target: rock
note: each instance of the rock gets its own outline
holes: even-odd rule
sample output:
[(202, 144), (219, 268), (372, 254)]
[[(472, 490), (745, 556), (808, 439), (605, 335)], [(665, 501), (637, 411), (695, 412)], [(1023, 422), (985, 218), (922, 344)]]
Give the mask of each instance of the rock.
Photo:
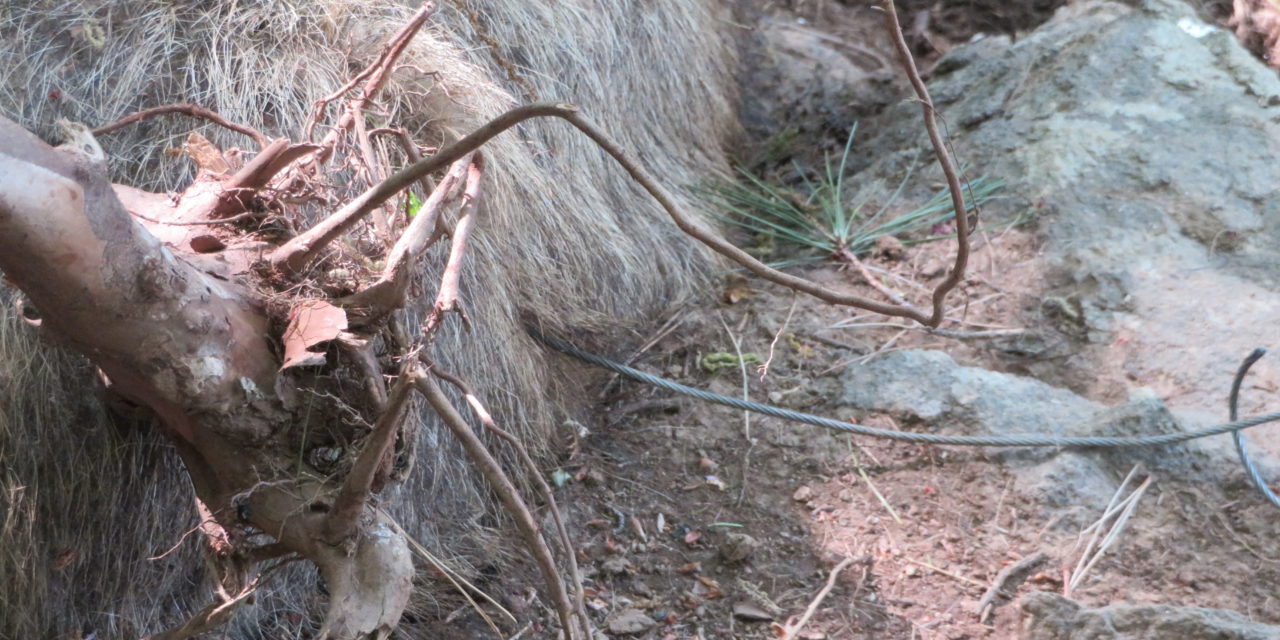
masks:
[(719, 547), (719, 555), (726, 563), (737, 563), (745, 561), (754, 553), (759, 546), (759, 542), (750, 535), (735, 532), (731, 532), (725, 535), (725, 541)]
[(914, 350), (887, 353), (862, 365), (848, 367), (841, 378), (842, 388), (841, 401), (844, 406), (860, 410), (892, 413), (913, 422), (953, 421), (968, 425), (966, 431), (974, 435), (1006, 435), (1034, 430), (1041, 433), (1065, 435), (1071, 425), (1088, 419), (1103, 407), (1066, 390), (1054, 387), (1035, 379), (960, 366), (947, 354), (937, 351)]
[(734, 616), (739, 619), (750, 622), (768, 622), (774, 619), (773, 615), (753, 603), (743, 601), (734, 604), (732, 610)]
[(1038, 592), (1021, 598), (1021, 607), (1030, 616), (1023, 640), (1143, 640), (1161, 638), (1184, 640), (1274, 640), (1280, 637), (1280, 627), (1255, 623), (1236, 612), (1218, 609), (1156, 605), (1115, 605), (1094, 609), (1086, 608), (1074, 601), (1049, 592)]
[(905, 258), (906, 254), (905, 246), (899, 239), (893, 236), (885, 235), (876, 239), (874, 253), (875, 257), (887, 260), (896, 261)]
[[(1136, 0), (1129, 2), (1081, 1), (1062, 7), (1051, 21), (1013, 43), (1006, 37), (990, 37), (954, 48), (935, 68), (928, 87), (973, 174), (1004, 178), (1021, 198), (984, 205), (984, 223), (992, 224), (1035, 207), (1044, 237), (1044, 262), (1054, 295), (1071, 301), (1080, 325), (1033, 362), (1018, 362), (1031, 374), (1122, 400), (1128, 393), (1125, 377), (1179, 391), (1174, 409), (1204, 412), (1210, 421), (1223, 418), (1222, 392), (1237, 364), (1254, 346), (1273, 343), (1280, 314), (1280, 188), (1275, 169), (1276, 140), (1280, 140), (1280, 77), (1243, 48), (1232, 33), (1201, 21), (1191, 3), (1174, 0)], [(868, 163), (863, 179), (897, 180), (919, 152), (930, 153), (915, 104), (904, 101), (864, 128), (875, 133), (859, 142)], [(1250, 376), (1260, 388), (1280, 388), (1280, 368), (1256, 369)], [(936, 170), (929, 170), (903, 196), (918, 199), (938, 180)], [(1258, 449), (1280, 455), (1280, 437), (1258, 433)], [(1102, 371), (1107, 354), (1117, 361), (1109, 375)], [(1242, 414), (1258, 410), (1244, 396)]]
[(813, 140), (803, 134), (804, 127), (794, 127), (798, 119), (815, 120), (824, 123), (819, 129), (848, 131), (850, 105), (874, 102), (886, 93), (886, 83), (896, 69), (896, 60), (881, 53), (892, 50), (874, 15), (851, 7), (846, 11), (829, 13), (820, 29), (780, 15), (762, 18), (753, 38), (760, 46), (749, 48), (747, 61), (753, 70), (743, 90), (761, 95), (763, 99), (745, 101), (743, 119), (750, 128), (774, 134), (790, 127), (800, 130), (779, 141), (773, 143), (784, 151)]
[[(1139, 389), (1128, 403), (1109, 408), (1035, 379), (958, 365), (949, 355), (934, 351), (904, 351), (888, 353), (863, 365), (850, 367), (842, 374), (842, 403), (853, 410), (891, 413), (906, 423), (923, 423), (925, 430), (946, 425), (949, 432), (959, 435), (1002, 436), (1029, 434), (1056, 436), (1080, 435), (1125, 436), (1178, 432), (1185, 429), (1156, 395)], [(1074, 505), (1104, 507), (1117, 487), (1117, 481), (1139, 460), (1153, 471), (1162, 471), (1186, 479), (1195, 477), (1214, 484), (1236, 469), (1229, 450), (1216, 450), (1216, 458), (1196, 444), (1149, 448), (1135, 448), (1089, 451), (1057, 451), (1050, 449), (1019, 449), (1002, 452), (1003, 461), (1019, 478), (1021, 486), (1039, 496), (1047, 507), (1064, 507)]]
[(626, 575), (633, 572), (633, 567), (627, 558), (619, 556), (612, 556), (600, 563), (600, 571), (606, 575), (621, 576)]
[(794, 501), (803, 503), (808, 501), (813, 498), (814, 492), (809, 486), (805, 485), (800, 487), (793, 493), (792, 498)]
[(191, 238), (189, 243), (192, 250), (197, 253), (211, 253), (223, 250), (227, 247), (224, 242), (215, 236), (207, 234), (201, 234)]
[(605, 621), (605, 626), (611, 634), (622, 635), (638, 635), (654, 627), (657, 623), (642, 611), (635, 609), (623, 609), (610, 614)]
[(587, 486), (594, 487), (604, 487), (606, 484), (606, 478), (603, 472), (594, 468), (590, 468), (583, 474), (582, 479)]

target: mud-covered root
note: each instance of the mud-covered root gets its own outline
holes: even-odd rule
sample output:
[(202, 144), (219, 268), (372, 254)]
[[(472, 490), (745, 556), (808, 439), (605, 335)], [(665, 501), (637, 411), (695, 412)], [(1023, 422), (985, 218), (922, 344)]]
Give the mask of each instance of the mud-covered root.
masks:
[(343, 640), (363, 638), (386, 638), (395, 629), (411, 595), (414, 570), (411, 552), (404, 536), (385, 513), (376, 510), (371, 524), (360, 528), (349, 544), (337, 547), (317, 547), (317, 552), (309, 557), (319, 568), (330, 594), (330, 602), (324, 623), (318, 638), (322, 640)]

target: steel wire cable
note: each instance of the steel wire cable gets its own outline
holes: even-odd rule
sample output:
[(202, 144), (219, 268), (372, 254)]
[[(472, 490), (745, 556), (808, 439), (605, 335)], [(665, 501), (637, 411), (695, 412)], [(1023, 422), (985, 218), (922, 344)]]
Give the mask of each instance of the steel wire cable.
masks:
[(1238, 420), (1235, 409), (1235, 400), (1240, 382), (1248, 368), (1261, 355), (1255, 351), (1241, 368), (1233, 385), (1231, 421), (1223, 424), (1175, 433), (1128, 436), (1048, 436), (1031, 434), (1007, 436), (960, 436), (897, 431), (860, 425), (704, 391), (653, 375), (584, 351), (564, 341), (545, 335), (533, 328), (525, 327), (532, 336), (555, 350), (637, 381), (702, 400), (760, 414), (862, 436), (916, 443), (959, 446), (1012, 447), (1058, 447), (1066, 449), (1117, 448), (1164, 446), (1227, 433), (1233, 434), (1241, 461), (1253, 482), (1273, 504), (1280, 508), (1280, 500), (1268, 487), (1245, 450), (1240, 431), (1280, 419), (1280, 412), (1272, 412)]

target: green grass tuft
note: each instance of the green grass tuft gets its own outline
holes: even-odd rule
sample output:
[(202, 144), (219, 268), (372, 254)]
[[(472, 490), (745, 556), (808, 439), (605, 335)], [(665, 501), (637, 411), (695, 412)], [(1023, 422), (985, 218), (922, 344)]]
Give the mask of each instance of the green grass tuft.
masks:
[[(825, 159), (822, 174), (816, 182), (804, 177), (805, 171), (798, 171), (803, 182), (796, 188), (775, 185), (748, 171), (739, 168), (740, 180), (697, 189), (698, 193), (722, 213), (716, 216), (725, 223), (753, 232), (767, 245), (776, 241), (802, 249), (798, 255), (793, 251), (784, 252), (792, 256), (774, 265), (783, 266), (867, 253), (881, 236), (897, 236), (906, 245), (944, 238), (949, 235), (918, 235), (956, 217), (949, 193), (944, 187), (918, 208), (890, 217), (885, 216), (901, 194), (912, 173), (910, 168), (896, 188), (872, 214), (865, 211), (869, 202), (883, 190), (873, 187), (860, 189), (853, 198), (846, 199), (846, 167), (857, 126), (851, 131), (837, 163), (828, 155)], [(999, 179), (981, 177), (964, 184), (966, 204), (972, 207), (988, 202), (1005, 183)]]

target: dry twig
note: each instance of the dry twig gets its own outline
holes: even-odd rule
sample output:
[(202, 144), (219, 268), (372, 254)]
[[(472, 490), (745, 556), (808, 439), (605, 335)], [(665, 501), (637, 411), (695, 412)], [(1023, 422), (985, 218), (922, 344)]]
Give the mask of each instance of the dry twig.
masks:
[(520, 496), (515, 486), (499, 464), (450, 401), (431, 376), (422, 376), (415, 379), (415, 386), (459, 441), (470, 458), (497, 494), (523, 535), (540, 570), (552, 598), (566, 636), (572, 636), (574, 610), (548, 547), (531, 512)]
[(785, 629), (783, 640), (793, 640), (809, 620), (833, 588), (840, 573), (853, 562), (869, 562), (869, 557), (857, 558), (848, 556), (832, 569), (824, 586), (810, 603), (801, 617), (794, 625), (788, 625)]
[(777, 343), (790, 322), (798, 303), (798, 298), (793, 291), (792, 301), (787, 315), (783, 323), (775, 333), (768, 350), (768, 355), (764, 363), (757, 368), (757, 372), (760, 377), (760, 381), (764, 382), (775, 354), (775, 348)]
[(476, 203), (480, 194), (479, 188), (485, 164), (483, 152), (476, 151), (468, 168), (460, 216), (451, 239), (450, 254), (441, 278), (438, 294), (432, 309), (425, 323), (424, 333), (432, 334), (446, 312), (459, 312), (465, 326), (469, 329), (469, 320), (459, 301), (459, 292), (462, 264), (468, 238), (475, 223), (476, 211)]
[(957, 254), (953, 268), (945, 280), (935, 288), (932, 299), (933, 312), (928, 321), (922, 323), (936, 328), (943, 319), (943, 302), (946, 296), (963, 278), (970, 252), (968, 208), (965, 203), (961, 184), (952, 159), (938, 130), (936, 111), (926, 87), (917, 70), (909, 48), (903, 37), (894, 0), (884, 0), (883, 5), (887, 27), (904, 70), (921, 102), (925, 126), (939, 164), (945, 176), (952, 199), (955, 213), (955, 225), (957, 244)]
[(473, 412), (485, 428), (507, 442), (517, 453), (529, 476), (533, 479), (541, 497), (546, 502), (557, 530), (565, 562), (571, 576), (575, 599), (576, 610), (585, 638), (591, 638), (591, 631), (585, 607), (585, 593), (576, 559), (576, 552), (551, 488), (525, 446), (511, 433), (499, 427), (476, 395), (463, 380), (436, 367), (431, 367), (430, 372), (453, 385), (462, 392)]
[[(272, 252), (270, 262), (279, 272), (297, 273), (313, 260), (321, 250), (364, 216), (418, 179), (474, 151), (500, 133), (526, 120), (537, 117), (558, 117), (570, 123), (590, 138), (608, 154), (659, 203), (680, 229), (700, 242), (760, 277), (833, 304), (860, 308), (890, 316), (905, 317), (930, 326), (937, 326), (943, 319), (945, 293), (958, 283), (967, 259), (967, 222), (957, 222), (958, 236), (964, 243), (958, 253), (956, 269), (935, 291), (933, 313), (927, 316), (915, 308), (885, 303), (860, 296), (834, 291), (804, 278), (778, 271), (761, 262), (684, 212), (669, 191), (655, 180), (624, 150), (606, 134), (582, 115), (575, 106), (567, 104), (534, 104), (515, 108), (497, 117), (462, 139), (442, 149), (435, 155), (409, 166), (368, 190), (327, 218)], [(952, 198), (959, 203), (957, 220), (965, 220), (962, 195), (957, 182)], [(952, 166), (939, 141), (940, 158), (945, 158), (944, 173)], [(954, 171), (949, 172), (950, 180), (954, 180)]]
[(116, 121), (90, 130), (94, 136), (100, 136), (152, 117), (174, 113), (179, 113), (207, 120), (232, 131), (245, 135), (254, 139), (260, 149), (265, 149), (269, 144), (269, 139), (262, 133), (247, 125), (231, 122), (216, 112), (198, 105), (187, 103), (175, 103), (141, 110), (123, 117)]
[(866, 264), (851, 251), (843, 250), (840, 254), (840, 258), (855, 267), (866, 283), (896, 304), (904, 306), (909, 306), (909, 304), (903, 297), (886, 286), (870, 272)]
[(236, 222), (242, 220), (261, 215), (256, 212), (245, 212), (226, 218), (210, 220), (182, 221), (169, 221), (158, 219), (133, 211), (127, 211), (130, 215), (150, 223), (163, 225), (176, 226), (202, 226)]
[(1005, 568), (999, 572), (988, 589), (980, 599), (975, 609), (980, 622), (985, 623), (991, 616), (999, 605), (997, 598), (1011, 600), (1018, 588), (1030, 575), (1036, 568), (1048, 561), (1049, 556), (1042, 552), (1037, 552)]

